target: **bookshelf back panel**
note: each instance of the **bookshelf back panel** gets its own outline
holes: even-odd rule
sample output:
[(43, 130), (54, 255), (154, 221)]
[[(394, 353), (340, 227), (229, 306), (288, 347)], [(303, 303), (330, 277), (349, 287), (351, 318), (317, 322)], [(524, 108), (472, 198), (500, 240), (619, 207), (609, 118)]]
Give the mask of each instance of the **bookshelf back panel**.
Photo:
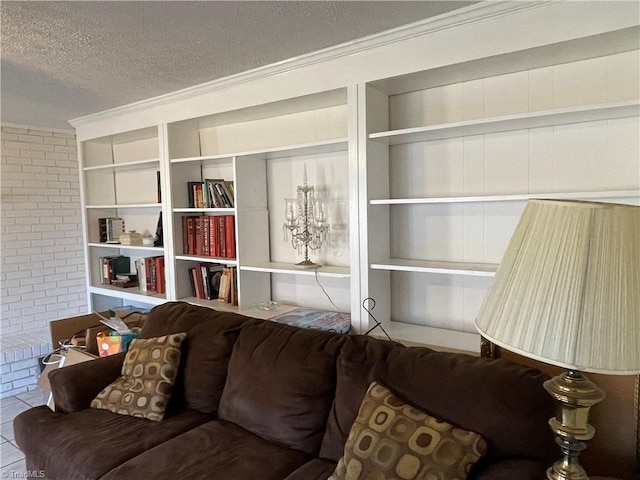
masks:
[(462, 196), (639, 189), (640, 183), (640, 120), (632, 117), (627, 118), (456, 138), (398, 145), (390, 147), (389, 177), (391, 198), (411, 198), (449, 196)]
[(189, 182), (201, 182), (205, 179), (222, 179), (228, 181), (233, 181), (234, 177), (233, 165), (230, 158), (225, 160), (212, 160), (172, 164), (172, 170), (171, 174), (173, 187), (171, 192), (174, 208), (186, 208), (190, 207), (189, 200), (190, 193), (189, 188)]
[(304, 172), (306, 167), (308, 185), (314, 186), (315, 199), (324, 203), (327, 213), (327, 220), (330, 226), (327, 244), (322, 249), (309, 253), (313, 261), (328, 265), (345, 266), (350, 265), (349, 250), (349, 184), (348, 159), (346, 151), (281, 159), (271, 159), (266, 162), (270, 229), (269, 233), (270, 259), (274, 262), (296, 263), (304, 258), (292, 248), (290, 237), (288, 242), (284, 242), (283, 225), (285, 221), (285, 198), (296, 198), (296, 187), (304, 183)]
[[(306, 276), (282, 274), (271, 274), (271, 282), (272, 300), (283, 303), (331, 311), (336, 311), (336, 305), (341, 312), (351, 312), (350, 299), (350, 280), (346, 278), (333, 278), (323, 277), (318, 279), (320, 286), (314, 276)], [(330, 299), (322, 292), (323, 287)]]
[(82, 142), (83, 162), (83, 167), (93, 167), (128, 163), (137, 161), (155, 159), (159, 158), (159, 148), (158, 133), (157, 126), (143, 129), (91, 140)]
[(290, 114), (238, 123), (222, 125), (200, 129), (200, 147), (201, 155), (209, 155), (253, 151), (339, 138), (347, 137), (347, 105), (339, 105), (308, 111), (298, 112)]
[(139, 169), (141, 170), (117, 171), (114, 172), (114, 180), (117, 204), (139, 204), (158, 203), (158, 182), (157, 178), (158, 172), (156, 169)]
[(458, 331), (475, 332), (474, 321), (484, 297), (492, 281), (492, 278), (468, 277), (408, 272), (391, 272), (391, 319), (398, 322), (435, 327)]
[(114, 171), (102, 170), (87, 171), (84, 173), (85, 189), (85, 203), (88, 205), (115, 205), (116, 201), (115, 180)]
[(114, 144), (113, 147), (113, 158), (114, 164), (128, 163), (143, 160), (155, 159), (159, 157), (159, 146), (157, 137), (153, 137), (124, 143)]
[(91, 209), (87, 211), (87, 217), (88, 239), (90, 243), (98, 243), (100, 238), (99, 233), (99, 226), (98, 219), (112, 217), (124, 219), (125, 231), (129, 231), (134, 230), (138, 233), (151, 236), (155, 235), (160, 212), (160, 207), (156, 208), (143, 208), (119, 209)]
[(440, 86), (391, 96), (389, 100), (390, 130), (470, 120), (553, 109), (638, 99), (640, 95), (640, 55), (638, 50), (535, 69), (522, 71)]
[(147, 169), (125, 170), (104, 170), (86, 171), (84, 176), (85, 180), (85, 201), (87, 205), (112, 205), (143, 204), (158, 203), (158, 169)]
[(113, 154), (111, 140), (100, 140), (88, 141), (82, 143), (83, 163), (83, 167), (93, 167), (113, 164)]
[(480, 263), (499, 263), (524, 207), (525, 202), (500, 202), (489, 204), (425, 204), (396, 206), (391, 207), (390, 222), (390, 254), (392, 258)]

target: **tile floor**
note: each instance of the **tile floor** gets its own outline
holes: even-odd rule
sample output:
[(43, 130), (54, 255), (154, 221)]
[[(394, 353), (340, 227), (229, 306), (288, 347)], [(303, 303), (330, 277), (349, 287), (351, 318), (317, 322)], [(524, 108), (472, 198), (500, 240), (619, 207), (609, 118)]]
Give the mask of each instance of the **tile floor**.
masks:
[(23, 478), (26, 470), (24, 456), (15, 443), (13, 428), (13, 419), (20, 413), (32, 407), (46, 404), (48, 397), (48, 392), (39, 389), (7, 398), (0, 399), (0, 457), (1, 463), (0, 478)]

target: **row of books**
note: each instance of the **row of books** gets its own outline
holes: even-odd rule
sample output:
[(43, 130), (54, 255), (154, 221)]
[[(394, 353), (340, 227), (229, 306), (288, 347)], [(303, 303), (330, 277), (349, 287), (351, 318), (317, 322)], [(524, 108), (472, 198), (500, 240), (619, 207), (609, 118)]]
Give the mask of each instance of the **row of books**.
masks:
[(129, 256), (121, 255), (107, 256), (99, 257), (99, 261), (101, 276), (100, 280), (102, 285), (108, 285), (117, 286), (125, 288), (138, 286), (141, 292), (150, 293), (165, 293), (165, 265), (163, 256), (158, 256), (142, 258), (135, 260), (135, 271), (131, 272), (131, 260)]
[(99, 241), (102, 243), (119, 243), (119, 238), (125, 231), (125, 224), (123, 218), (111, 217), (98, 219), (99, 231)]
[(131, 266), (130, 257), (122, 255), (114, 255), (110, 256), (103, 256), (98, 258), (101, 273), (100, 282), (103, 285), (112, 285), (119, 275), (131, 273)]
[(228, 181), (221, 179), (206, 179), (201, 182), (187, 182), (188, 188), (189, 208), (234, 208), (234, 188), (233, 181)]
[(184, 255), (207, 256), (225, 258), (235, 258), (236, 254), (235, 235), (235, 216), (231, 215), (223, 215), (219, 216), (182, 216), (183, 248)]
[(153, 257), (140, 258), (135, 261), (135, 265), (138, 277), (139, 288), (141, 292), (152, 294), (162, 294), (166, 292), (165, 271), (165, 265), (164, 256), (155, 256)]
[(237, 290), (237, 271), (236, 267), (228, 267), (218, 264), (201, 263), (190, 269), (190, 278), (193, 295), (199, 299), (212, 300), (218, 300), (234, 305), (238, 305)]

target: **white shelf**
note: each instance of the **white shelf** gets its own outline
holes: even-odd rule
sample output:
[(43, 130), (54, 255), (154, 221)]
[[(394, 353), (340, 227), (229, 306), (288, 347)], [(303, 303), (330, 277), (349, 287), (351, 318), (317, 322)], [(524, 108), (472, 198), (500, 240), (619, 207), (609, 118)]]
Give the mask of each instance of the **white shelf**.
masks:
[(640, 101), (628, 101), (590, 106), (567, 108), (473, 120), (379, 132), (369, 134), (369, 139), (389, 145), (394, 145), (475, 135), (485, 134), (576, 123), (638, 116), (640, 112)]
[(237, 261), (235, 258), (213, 257), (202, 256), (182, 255), (175, 255), (176, 260), (213, 263), (217, 263), (226, 265), (237, 266)]
[(499, 265), (493, 264), (458, 262), (429, 261), (400, 259), (389, 259), (382, 262), (371, 263), (370, 268), (376, 270), (402, 271), (409, 272), (429, 273), (457, 275), (493, 277)]
[(186, 207), (184, 208), (174, 208), (173, 211), (175, 213), (200, 213), (198, 212), (207, 213), (219, 214), (230, 215), (234, 215), (236, 211), (235, 208), (194, 208)]
[(147, 294), (142, 292), (136, 287), (126, 288), (114, 287), (106, 285), (100, 286), (89, 286), (89, 293), (94, 294), (127, 300), (141, 302), (154, 305), (159, 305), (165, 303), (167, 300), (165, 294)]
[(145, 208), (161, 208), (163, 204), (157, 203), (146, 203), (142, 204), (116, 204), (94, 205), (86, 205), (86, 209), (122, 209)]
[(241, 152), (234, 154), (238, 157), (257, 157), (269, 159), (276, 158), (286, 158), (300, 156), (319, 154), (346, 151), (348, 147), (348, 138), (339, 138), (328, 140), (273, 148), (269, 149)]
[(192, 304), (206, 307), (221, 311), (238, 313), (238, 306), (234, 306), (229, 303), (218, 300), (212, 300), (200, 299), (196, 297), (185, 297), (177, 300)]
[(467, 203), (480, 202), (495, 202), (518, 201), (533, 199), (573, 199), (592, 200), (614, 198), (640, 198), (640, 190), (626, 190), (622, 191), (606, 191), (584, 192), (541, 193), (517, 194), (475, 196), (437, 197), (412, 198), (390, 199), (382, 199), (370, 200), (370, 205), (392, 205), (415, 204)]
[(159, 252), (161, 253), (164, 252), (164, 247), (159, 247), (140, 245), (128, 245), (108, 243), (102, 243), (94, 242), (87, 245), (90, 247), (102, 248), (123, 249), (140, 250), (144, 251)]
[(349, 267), (331, 266), (322, 266), (316, 269), (308, 269), (296, 268), (294, 264), (275, 262), (265, 262), (252, 265), (242, 265), (239, 270), (249, 271), (298, 275), (315, 276), (317, 269), (317, 274), (322, 277), (349, 278), (350, 276), (350, 271)]
[(82, 168), (86, 172), (94, 171), (117, 170), (133, 170), (138, 169), (145, 168), (154, 164), (159, 165), (160, 160), (158, 157), (153, 159), (149, 159), (123, 163), (110, 164), (87, 167)]
[[(417, 325), (394, 321), (383, 323), (383, 327), (392, 339), (401, 342), (409, 342), (413, 344), (419, 344), (428, 346), (436, 350), (452, 350), (479, 353), (481, 337), (478, 333), (459, 331), (427, 326)], [(378, 327), (369, 334), (378, 337), (385, 338), (382, 330)]]
[(172, 163), (187, 163), (207, 161), (212, 161), (221, 160), (232, 161), (233, 157), (233, 154), (221, 154), (217, 155), (211, 155), (188, 157), (172, 159), (169, 161)]
[(271, 158), (284, 158), (307, 155), (346, 151), (348, 147), (348, 142), (347, 138), (340, 138), (322, 141), (264, 149), (229, 153), (224, 154), (172, 159), (170, 163), (200, 162), (204, 161), (225, 160), (230, 160), (234, 157), (258, 157), (270, 159)]

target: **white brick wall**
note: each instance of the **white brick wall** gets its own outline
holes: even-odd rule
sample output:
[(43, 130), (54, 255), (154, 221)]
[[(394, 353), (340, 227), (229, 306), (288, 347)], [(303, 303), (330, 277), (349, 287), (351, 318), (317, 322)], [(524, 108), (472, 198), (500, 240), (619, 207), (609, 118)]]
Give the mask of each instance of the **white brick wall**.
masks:
[[(35, 375), (30, 375), (27, 380), (18, 372), (26, 369), (33, 372), (34, 365), (25, 366), (25, 352), (31, 348), (32, 356), (42, 354), (42, 334), (48, 338), (49, 321), (87, 312), (82, 243), (80, 197), (75, 134), (71, 131), (37, 129), (21, 126), (1, 125), (1, 205), (0, 228), (2, 254), (0, 268), (2, 372), (2, 396), (15, 394), (17, 389), (24, 391), (35, 383)], [(4, 378), (16, 377), (10, 387)], [(18, 366), (7, 364), (22, 361)]]

